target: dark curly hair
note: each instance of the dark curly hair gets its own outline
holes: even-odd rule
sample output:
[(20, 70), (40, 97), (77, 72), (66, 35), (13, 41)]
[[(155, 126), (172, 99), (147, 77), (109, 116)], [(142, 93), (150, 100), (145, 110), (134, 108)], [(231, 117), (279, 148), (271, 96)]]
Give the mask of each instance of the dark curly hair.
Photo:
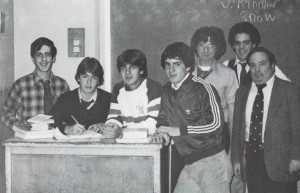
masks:
[(207, 42), (208, 40), (208, 38), (209, 36), (212, 43), (212, 44), (216, 46), (216, 50), (215, 59), (218, 60), (223, 56), (226, 51), (226, 42), (224, 34), (222, 29), (219, 28), (214, 26), (209, 27), (205, 26), (206, 27), (201, 27), (198, 29), (196, 31), (193, 35), (191, 41), (191, 46), (195, 54), (196, 53), (197, 55), (197, 49), (198, 45), (201, 41), (203, 42)]
[(248, 64), (249, 62), (250, 57), (255, 53), (260, 52), (261, 52), (266, 54), (268, 58), (270, 64), (273, 65), (271, 64), (276, 64), (276, 60), (275, 57), (272, 52), (267, 49), (263, 47), (256, 47), (252, 49), (247, 56), (246, 60)]
[(195, 63), (195, 59), (194, 54), (192, 49), (184, 43), (182, 42), (176, 42), (171, 44), (170, 44), (166, 47), (161, 56), (161, 65), (164, 70), (165, 68), (165, 61), (168, 59), (177, 59), (183, 62), (186, 68), (189, 68), (190, 66), (190, 72), (192, 72), (194, 68)]
[(52, 57), (55, 57), (57, 53), (57, 50), (53, 42), (49, 39), (44, 37), (41, 37), (37, 39), (31, 44), (31, 48), (30, 53), (32, 58), (33, 58), (35, 53), (39, 51), (42, 47), (43, 46), (45, 45), (50, 47), (50, 50)]
[(236, 35), (241, 33), (245, 33), (249, 35), (252, 43), (256, 45), (257, 46), (260, 44), (261, 40), (260, 34), (257, 28), (252, 24), (248, 22), (241, 22), (236, 24), (230, 29), (228, 37), (228, 43), (232, 46), (233, 46), (235, 38)]

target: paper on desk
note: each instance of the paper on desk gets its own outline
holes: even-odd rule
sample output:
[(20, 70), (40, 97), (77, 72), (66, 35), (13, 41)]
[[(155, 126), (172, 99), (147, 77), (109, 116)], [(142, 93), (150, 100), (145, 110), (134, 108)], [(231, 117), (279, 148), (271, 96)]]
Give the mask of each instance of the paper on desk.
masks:
[(41, 114), (39, 114), (27, 120), (27, 122), (34, 123), (40, 123), (38, 124), (45, 123), (47, 124), (54, 123), (54, 120), (50, 118), (52, 117), (52, 116)]
[(88, 130), (83, 133), (84, 134), (78, 135), (65, 135), (62, 133), (61, 132), (57, 127), (54, 132), (54, 139), (60, 140), (64, 140), (81, 139), (97, 139), (104, 138), (104, 136), (103, 135), (91, 130)]

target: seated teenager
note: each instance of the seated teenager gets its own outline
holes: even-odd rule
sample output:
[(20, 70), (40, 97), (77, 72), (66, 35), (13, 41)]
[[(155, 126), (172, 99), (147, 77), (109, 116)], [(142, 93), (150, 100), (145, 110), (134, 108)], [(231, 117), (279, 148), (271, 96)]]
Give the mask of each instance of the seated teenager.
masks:
[(122, 82), (116, 84), (113, 89), (109, 114), (103, 131), (104, 137), (111, 138), (118, 137), (124, 127), (133, 128), (147, 128), (150, 135), (151, 134), (155, 133), (157, 118), (160, 106), (161, 92), (161, 85), (157, 82), (148, 78), (147, 77), (147, 70), (146, 57), (142, 51), (134, 49), (129, 49), (120, 54), (117, 59), (117, 68), (123, 80)]
[(96, 130), (100, 130), (101, 127), (106, 120), (109, 111), (111, 94), (97, 87), (102, 85), (104, 80), (103, 76), (104, 74), (103, 69), (99, 62), (94, 58), (87, 57), (82, 60), (77, 69), (77, 72), (75, 76), (76, 81), (80, 85), (79, 88), (73, 90), (65, 93), (59, 97), (57, 101), (53, 107), (51, 111), (55, 121), (55, 124), (63, 134), (82, 134), (85, 130), (89, 129)]

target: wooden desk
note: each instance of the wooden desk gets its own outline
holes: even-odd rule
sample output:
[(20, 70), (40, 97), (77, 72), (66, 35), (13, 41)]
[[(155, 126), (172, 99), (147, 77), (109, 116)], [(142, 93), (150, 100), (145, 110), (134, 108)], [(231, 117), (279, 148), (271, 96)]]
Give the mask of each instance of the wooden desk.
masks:
[(15, 138), (4, 141), (5, 150), (6, 180), (6, 193), (22, 193), (27, 192), (34, 193), (38, 192), (47, 193), (119, 193), (154, 193), (161, 193), (161, 172), (160, 153), (162, 148), (162, 144), (116, 144), (114, 140), (102, 139), (102, 140), (83, 142), (61, 142), (53, 140), (36, 140), (26, 141)]

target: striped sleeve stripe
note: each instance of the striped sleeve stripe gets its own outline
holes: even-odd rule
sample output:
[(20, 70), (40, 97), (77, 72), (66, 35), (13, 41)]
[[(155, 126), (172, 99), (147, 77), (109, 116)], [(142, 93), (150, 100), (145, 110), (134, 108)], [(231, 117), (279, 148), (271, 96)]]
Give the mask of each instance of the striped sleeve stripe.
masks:
[(158, 117), (159, 111), (160, 110), (157, 110), (153, 111), (148, 112), (148, 114), (146, 115), (154, 117)]
[[(149, 112), (154, 111), (158, 111), (160, 108), (160, 104), (156, 104), (158, 105), (148, 107), (147, 110)], [(148, 114), (149, 114), (149, 113), (148, 112)]]
[(120, 116), (121, 115), (121, 111), (117, 109), (110, 109), (109, 111), (109, 115), (115, 115)]
[(133, 117), (131, 116), (124, 116), (123, 119), (125, 121), (128, 123), (139, 123), (145, 120), (146, 120), (146, 116)]
[(207, 125), (195, 126), (187, 126), (188, 132), (188, 133), (193, 134), (191, 133), (196, 134), (207, 133), (212, 132), (216, 130), (220, 127), (221, 123), (220, 110), (214, 94), (212, 87), (207, 82), (200, 78), (194, 77), (196, 78), (193, 78), (194, 81), (203, 84), (207, 91), (208, 91), (210, 102), (212, 112), (213, 116), (213, 122)]

